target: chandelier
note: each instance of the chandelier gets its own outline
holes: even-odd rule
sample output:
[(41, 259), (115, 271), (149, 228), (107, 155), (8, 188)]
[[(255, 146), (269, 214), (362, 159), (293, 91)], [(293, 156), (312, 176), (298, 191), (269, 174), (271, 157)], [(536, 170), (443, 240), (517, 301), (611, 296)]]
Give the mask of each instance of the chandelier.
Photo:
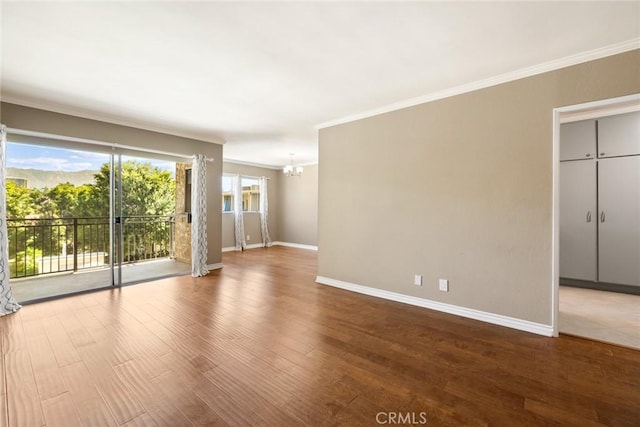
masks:
[(291, 156), (291, 160), (289, 165), (284, 166), (283, 171), (284, 174), (288, 176), (301, 176), (303, 172), (303, 167), (299, 166), (294, 166), (294, 154), (292, 153), (289, 155)]

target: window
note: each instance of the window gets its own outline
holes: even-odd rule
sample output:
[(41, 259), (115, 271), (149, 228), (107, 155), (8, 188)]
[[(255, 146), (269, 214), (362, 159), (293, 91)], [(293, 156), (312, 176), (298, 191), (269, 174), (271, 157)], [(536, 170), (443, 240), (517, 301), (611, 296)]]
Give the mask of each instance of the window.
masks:
[(223, 175), (222, 180), (222, 212), (234, 212), (234, 206), (233, 185), (234, 177), (230, 175)]
[[(243, 212), (260, 212), (260, 181), (258, 178), (246, 177), (241, 177), (242, 197), (242, 206)], [(234, 175), (223, 175), (222, 180), (222, 212), (234, 212)]]
[(244, 212), (259, 212), (260, 208), (259, 204), (260, 202), (260, 182), (258, 178), (253, 178), (241, 177), (242, 187), (242, 206)]

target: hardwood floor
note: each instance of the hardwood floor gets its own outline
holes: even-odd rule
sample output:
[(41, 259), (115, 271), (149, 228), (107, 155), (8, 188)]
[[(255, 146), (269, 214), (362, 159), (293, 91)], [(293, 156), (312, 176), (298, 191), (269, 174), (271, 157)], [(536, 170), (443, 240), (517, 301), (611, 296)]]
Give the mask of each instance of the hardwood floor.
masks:
[(419, 422), (428, 425), (496, 425), (500, 426), (547, 425), (640, 425), (640, 351), (570, 337), (548, 338), (315, 284), (316, 252), (282, 247), (224, 254), (224, 268), (204, 278), (181, 277), (26, 306), (16, 314), (0, 318), (2, 361), (0, 426), (116, 426), (265, 425), (269, 426), (320, 425), (369, 425)]

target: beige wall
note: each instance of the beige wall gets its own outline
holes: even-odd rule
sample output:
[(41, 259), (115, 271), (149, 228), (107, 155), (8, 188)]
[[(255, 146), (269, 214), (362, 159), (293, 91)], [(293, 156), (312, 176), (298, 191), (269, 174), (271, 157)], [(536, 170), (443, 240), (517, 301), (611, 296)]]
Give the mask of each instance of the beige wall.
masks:
[(279, 239), (284, 242), (316, 246), (317, 242), (318, 183), (318, 165), (309, 165), (304, 167), (304, 174), (299, 177), (289, 177), (282, 175), (279, 182), (280, 186), (279, 214), (278, 221), (280, 233)]
[[(268, 184), (269, 212), (269, 234), (273, 242), (279, 239), (278, 217), (279, 213), (279, 193), (278, 180), (281, 174), (280, 170), (223, 162), (223, 173), (228, 174), (239, 174), (244, 176), (257, 177), (264, 176), (270, 178)], [(244, 219), (245, 235), (249, 235), (251, 238), (247, 243), (248, 245), (261, 243), (262, 239), (259, 213), (255, 212), (244, 212)], [(235, 247), (234, 220), (234, 213), (222, 213), (222, 248)], [(221, 199), (217, 205), (220, 211), (222, 210)]]
[[(219, 201), (221, 197), (222, 151), (222, 145), (119, 125), (31, 108), (5, 103), (1, 103), (0, 116), (2, 123), (12, 128), (55, 134), (121, 144), (138, 147), (142, 149), (153, 149), (185, 155), (202, 154), (215, 160), (207, 163), (207, 200)], [(220, 209), (209, 209), (207, 219), (208, 247), (208, 264), (221, 263), (221, 221), (222, 217)]]
[[(319, 138), (319, 275), (330, 278), (544, 324), (551, 325), (552, 241), (552, 110), (557, 107), (616, 97), (640, 92), (640, 50), (583, 64), (321, 130)], [(437, 291), (438, 278), (450, 279), (450, 293)], [(423, 274), (423, 287), (413, 285), (413, 274)]]

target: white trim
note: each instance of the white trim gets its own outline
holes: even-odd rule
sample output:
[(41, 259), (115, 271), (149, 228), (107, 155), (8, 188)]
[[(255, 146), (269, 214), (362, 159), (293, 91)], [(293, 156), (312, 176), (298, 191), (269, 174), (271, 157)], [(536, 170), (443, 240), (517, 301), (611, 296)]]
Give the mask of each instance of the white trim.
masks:
[[(223, 163), (237, 164), (238, 165), (248, 166), (261, 168), (273, 170), (279, 170), (282, 168), (277, 166), (257, 163), (250, 162), (225, 158), (223, 158)], [(226, 172), (225, 172), (225, 174), (231, 174)]]
[(551, 316), (553, 336), (557, 336), (559, 332), (558, 317), (559, 319), (559, 237), (560, 233), (559, 226), (559, 204), (560, 200), (559, 193), (560, 184), (559, 173), (560, 159), (559, 161), (560, 129), (560, 124), (563, 123), (563, 115), (570, 115), (572, 118), (576, 112), (587, 114), (591, 112), (598, 113), (589, 118), (594, 118), (607, 116), (623, 107), (636, 104), (640, 102), (640, 93), (630, 95), (568, 106), (561, 107), (553, 109), (553, 154), (552, 159), (553, 163), (552, 168), (553, 193), (552, 206), (553, 211), (552, 216), (552, 247), (551, 256), (552, 274), (551, 281), (552, 311)]
[(58, 104), (52, 104), (40, 101), (27, 100), (22, 98), (3, 94), (3, 98), (2, 102), (42, 110), (49, 112), (67, 115), (80, 118), (98, 121), (105, 123), (123, 126), (186, 138), (222, 145), (226, 143), (224, 139), (215, 135), (207, 135), (199, 133), (182, 132), (171, 129), (165, 128), (155, 124), (144, 123), (128, 120), (105, 114), (96, 114), (67, 106), (63, 106)]
[(210, 270), (214, 270), (221, 269), (223, 268), (223, 264), (221, 261), (220, 263), (216, 263), (207, 265), (207, 268)]
[(327, 285), (367, 295), (421, 307), (490, 323), (537, 334), (547, 336), (553, 336), (553, 329), (551, 326), (515, 318), (458, 306), (392, 292), (342, 281), (321, 276), (316, 276), (316, 282), (323, 285)]
[[(296, 163), (295, 167), (296, 166), (300, 166), (302, 167), (318, 165), (320, 163), (317, 161), (312, 161), (314, 162), (300, 163)], [(282, 165), (284, 166), (279, 169), (281, 169), (286, 165)]]
[(630, 104), (629, 105), (640, 102), (640, 93), (637, 93), (619, 97), (600, 100), (573, 105), (560, 107), (554, 109), (561, 113), (571, 113), (581, 111), (598, 110), (602, 112), (602, 115), (597, 117), (599, 117), (611, 115), (607, 112), (611, 110), (615, 111), (618, 105), (626, 104)]
[(556, 337), (559, 335), (558, 327), (559, 305), (559, 224), (560, 188), (559, 180), (560, 168), (560, 150), (559, 146), (560, 134), (560, 113), (554, 108), (552, 122), (553, 129), (552, 142), (552, 230), (552, 246), (551, 251), (552, 255), (551, 274), (551, 284), (552, 288), (551, 297), (551, 321), (553, 336)]
[(358, 120), (429, 102), (454, 96), (528, 77), (594, 60), (640, 48), (640, 36), (623, 42), (581, 53), (503, 74), (497, 76), (429, 94), (394, 103), (379, 108), (324, 122), (314, 126), (317, 130)]
[(626, 103), (605, 109), (593, 109), (585, 111), (567, 112), (562, 114), (560, 121), (561, 124), (579, 121), (583, 120), (603, 118), (603, 117), (640, 111), (640, 99), (635, 102)]
[[(262, 168), (273, 170), (283, 171), (282, 169), (285, 165), (281, 166), (277, 166), (257, 163), (237, 160), (223, 158), (223, 163), (227, 163), (248, 166)], [(296, 164), (296, 166), (302, 166), (302, 167), (318, 165), (320, 163), (317, 161), (310, 162), (301, 164)]]
[[(263, 243), (255, 243), (257, 244), (252, 244), (246, 245), (245, 250), (261, 248), (265, 247)], [(236, 251), (235, 246), (231, 247), (223, 247), (220, 252), (231, 252)], [(240, 251), (241, 250), (236, 250), (238, 251)]]
[[(316, 251), (318, 251), (318, 246), (313, 245), (309, 245), (294, 243), (276, 241), (272, 242), (272, 246), (282, 246), (295, 248)], [(261, 242), (257, 244), (247, 245), (245, 249), (247, 250), (250, 249), (261, 248), (264, 246)], [(224, 252), (229, 252), (236, 251), (236, 247), (223, 247), (221, 251)]]
[(295, 248), (308, 250), (317, 251), (318, 251), (318, 246), (316, 245), (310, 245), (294, 243), (275, 241), (277, 242), (273, 242), (274, 247), (276, 245)]

